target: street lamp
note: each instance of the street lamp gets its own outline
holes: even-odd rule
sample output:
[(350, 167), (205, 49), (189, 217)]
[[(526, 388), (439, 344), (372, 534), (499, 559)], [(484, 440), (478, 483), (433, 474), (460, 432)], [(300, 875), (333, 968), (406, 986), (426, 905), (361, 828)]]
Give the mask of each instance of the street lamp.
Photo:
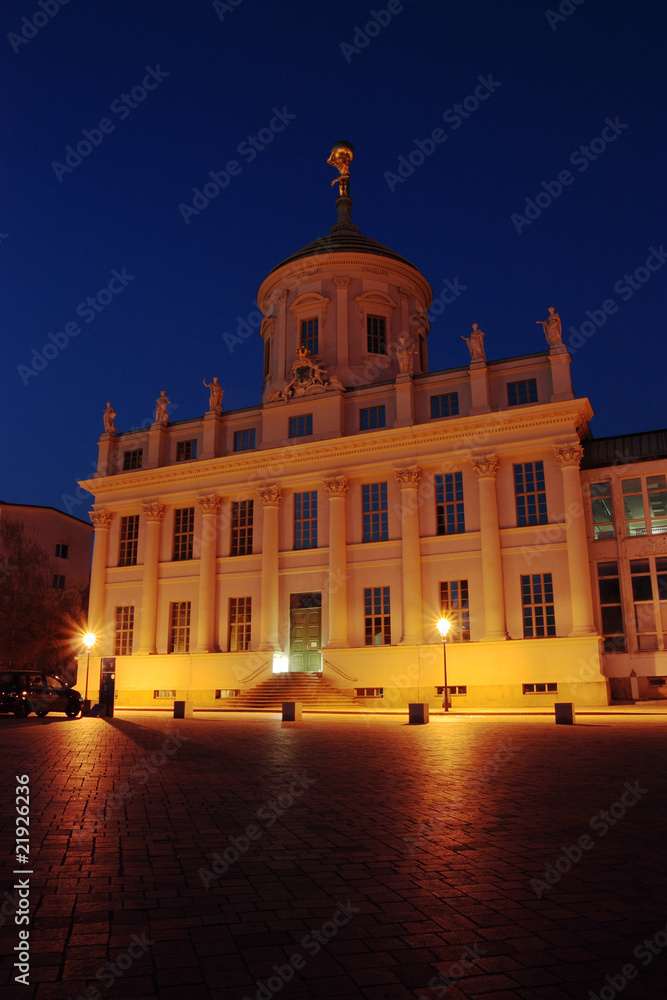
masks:
[(97, 638), (95, 634), (91, 632), (87, 632), (83, 637), (83, 642), (87, 649), (87, 656), (86, 679), (84, 701), (84, 712), (90, 710), (90, 705), (88, 701), (88, 685), (89, 673), (90, 653), (91, 649), (95, 643)]
[(443, 697), (443, 708), (445, 712), (449, 712), (449, 699), (448, 694), (447, 671), (446, 646), (446, 637), (451, 627), (451, 621), (444, 617), (442, 617), (436, 622), (436, 626), (442, 639), (443, 647), (444, 684)]

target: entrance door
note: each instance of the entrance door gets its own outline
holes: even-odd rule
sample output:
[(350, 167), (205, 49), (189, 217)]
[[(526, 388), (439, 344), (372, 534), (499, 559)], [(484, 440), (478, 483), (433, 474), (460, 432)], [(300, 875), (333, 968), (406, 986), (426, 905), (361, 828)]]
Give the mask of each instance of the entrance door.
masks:
[(290, 649), (289, 668), (290, 672), (299, 671), (312, 672), (321, 671), (321, 593), (302, 593), (290, 595)]

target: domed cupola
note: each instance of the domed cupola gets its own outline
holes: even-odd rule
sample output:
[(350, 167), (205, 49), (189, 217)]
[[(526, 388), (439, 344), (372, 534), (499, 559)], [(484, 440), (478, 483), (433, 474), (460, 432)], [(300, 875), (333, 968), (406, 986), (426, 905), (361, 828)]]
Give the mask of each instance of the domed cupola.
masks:
[(392, 380), (401, 372), (424, 373), (428, 370), (426, 338), (429, 328), (427, 313), (432, 301), (432, 288), (417, 268), (398, 253), (362, 234), (351, 219), (350, 166), (355, 151), (349, 142), (337, 142), (333, 147), (328, 162), (338, 170), (339, 196), (336, 201), (337, 219), (327, 235), (309, 244), (274, 267), (259, 289), (258, 303), (264, 317), (260, 330), (264, 341), (263, 401), (287, 399), (297, 391), (339, 389)]

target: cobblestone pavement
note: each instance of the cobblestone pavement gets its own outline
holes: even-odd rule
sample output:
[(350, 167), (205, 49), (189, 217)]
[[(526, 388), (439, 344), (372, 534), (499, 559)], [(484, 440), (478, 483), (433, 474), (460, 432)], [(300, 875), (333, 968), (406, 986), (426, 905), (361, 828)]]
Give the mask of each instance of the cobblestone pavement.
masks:
[[(0, 985), (8, 998), (115, 1000), (244, 1000), (347, 998), (354, 1000), (437, 1000), (602, 1000), (667, 997), (667, 919), (665, 814), (667, 717), (591, 717), (571, 728), (541, 717), (438, 717), (426, 726), (408, 726), (402, 717), (309, 716), (302, 723), (282, 724), (278, 716), (245, 714), (174, 719), (147, 713), (122, 713), (113, 720), (0, 717), (3, 807), (0, 833), (3, 863)], [(14, 876), (15, 777), (28, 774), (31, 794), (30, 875)], [(13, 906), (25, 907), (12, 888), (18, 880), (29, 881), (29, 985), (16, 984), (19, 936)]]

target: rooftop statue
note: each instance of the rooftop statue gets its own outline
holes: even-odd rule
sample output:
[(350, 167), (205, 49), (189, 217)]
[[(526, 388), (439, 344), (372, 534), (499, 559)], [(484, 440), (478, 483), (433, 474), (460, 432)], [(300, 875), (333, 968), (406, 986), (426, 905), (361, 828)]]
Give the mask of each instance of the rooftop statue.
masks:
[(218, 381), (218, 377), (216, 375), (213, 379), (212, 383), (207, 383), (204, 379), (203, 382), (204, 386), (210, 389), (209, 408), (209, 412), (221, 413), (222, 411), (223, 390)]
[(331, 182), (331, 186), (339, 183), (339, 193), (341, 197), (345, 196), (349, 198), (350, 174), (349, 166), (354, 156), (354, 150), (352, 144), (344, 141), (341, 141), (334, 144), (327, 162), (339, 171), (339, 177), (335, 179)]
[(486, 362), (484, 344), (484, 332), (479, 329), (477, 323), (473, 323), (471, 333), (469, 337), (461, 336), (467, 344), (472, 362)]
[(548, 307), (549, 317), (544, 321), (536, 321), (538, 324), (542, 325), (548, 345), (552, 348), (562, 345), (562, 331), (560, 318), (554, 307)]
[(410, 337), (407, 333), (402, 333), (399, 338), (397, 353), (400, 374), (407, 374), (412, 375), (414, 368), (414, 356), (416, 349)]
[(162, 389), (160, 396), (156, 401), (156, 406), (155, 423), (167, 426), (169, 422), (169, 415), (167, 412), (167, 407), (170, 402), (166, 395), (166, 391)]
[(107, 402), (103, 417), (105, 433), (116, 434), (117, 428), (114, 424), (114, 420), (117, 415), (110, 402)]

